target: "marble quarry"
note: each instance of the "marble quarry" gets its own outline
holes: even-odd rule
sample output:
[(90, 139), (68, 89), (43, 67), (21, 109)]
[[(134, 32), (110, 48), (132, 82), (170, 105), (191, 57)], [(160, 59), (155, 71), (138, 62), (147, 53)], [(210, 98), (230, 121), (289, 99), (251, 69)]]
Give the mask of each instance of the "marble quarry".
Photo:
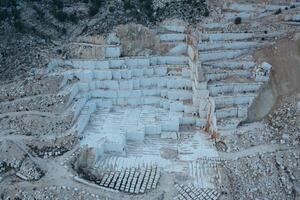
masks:
[[(233, 3), (224, 5), (221, 19), (213, 19), (205, 20), (196, 26), (191, 26), (179, 20), (169, 20), (161, 23), (154, 28), (155, 37), (159, 43), (155, 48), (166, 47), (163, 51), (158, 50), (148, 55), (124, 56), (122, 40), (113, 32), (106, 38), (84, 38), (69, 45), (69, 57), (55, 57), (49, 62), (47, 70), (40, 78), (43, 83), (39, 91), (25, 96), (15, 93), (15, 85), (4, 85), (0, 92), (0, 118), (11, 118), (18, 122), (17, 112), (42, 117), (43, 120), (28, 119), (22, 129), (18, 125), (5, 126), (6, 121), (0, 121), (0, 129), (17, 129), (22, 133), (48, 133), (43, 128), (48, 126), (53, 129), (49, 133), (63, 132), (78, 139), (78, 143), (72, 153), (66, 153), (69, 160), (62, 162), (59, 158), (63, 153), (45, 149), (51, 153), (41, 153), (39, 157), (49, 158), (53, 157), (60, 161), (74, 181), (89, 187), (114, 194), (144, 195), (142, 199), (148, 199), (146, 195), (156, 191), (170, 180), (165, 177), (165, 173), (175, 174), (178, 181), (172, 190), (172, 198), (178, 200), (219, 200), (224, 194), (225, 177), (223, 173), (224, 160), (234, 160), (233, 156), (229, 158), (218, 151), (217, 144), (226, 146), (225, 142), (221, 143), (220, 137), (235, 133), (247, 118), (249, 110), (264, 86), (270, 81), (273, 67), (267, 60), (262, 61), (255, 58), (253, 52), (261, 48), (270, 47), (278, 40), (288, 34), (287, 29), (277, 29), (265, 27), (264, 19), (268, 19), (280, 8), (284, 11), (285, 5), (264, 5)], [(289, 11), (274, 22), (294, 27), (299, 26), (299, 2), (295, 12)], [(28, 181), (38, 179), (43, 173), (37, 169), (27, 172), (24, 166), (20, 168), (19, 175), (33, 173), (33, 178), (27, 177)], [(238, 16), (250, 26), (244, 28), (235, 26), (233, 21)], [(0, 161), (0, 171), (6, 171), (12, 164)], [(21, 88), (23, 94), (33, 85), (38, 84), (30, 80), (27, 87)], [(30, 132), (28, 127), (33, 124), (46, 124)], [(63, 144), (55, 148), (64, 152), (68, 151)], [(46, 120), (55, 118), (55, 122), (51, 123)], [(45, 84), (50, 82), (52, 89), (44, 89), (50, 87)]]

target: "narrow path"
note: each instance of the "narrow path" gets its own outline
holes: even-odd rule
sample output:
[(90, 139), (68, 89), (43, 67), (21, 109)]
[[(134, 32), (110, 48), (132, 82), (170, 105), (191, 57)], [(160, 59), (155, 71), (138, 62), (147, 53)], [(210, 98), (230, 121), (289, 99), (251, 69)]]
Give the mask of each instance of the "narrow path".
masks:
[(32, 111), (22, 111), (20, 112), (12, 112), (0, 114), (0, 119), (6, 117), (18, 116), (29, 115), (34, 115), (44, 117), (55, 117), (58, 115), (48, 112)]
[(219, 152), (220, 159), (231, 160), (248, 156), (254, 155), (260, 153), (268, 153), (283, 150), (295, 149), (295, 147), (290, 147), (286, 145), (275, 145), (263, 144), (265, 145), (260, 145), (248, 148), (248, 149), (243, 150), (235, 152), (228, 152), (230, 153), (224, 152)]

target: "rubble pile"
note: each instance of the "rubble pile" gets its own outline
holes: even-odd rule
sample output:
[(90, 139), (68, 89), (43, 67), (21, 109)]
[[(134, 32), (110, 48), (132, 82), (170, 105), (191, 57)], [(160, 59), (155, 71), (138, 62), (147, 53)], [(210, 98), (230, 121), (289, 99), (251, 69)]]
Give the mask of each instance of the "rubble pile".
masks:
[(268, 115), (267, 123), (271, 130), (272, 134), (276, 137), (276, 141), (282, 144), (286, 144), (295, 146), (300, 144), (300, 114), (297, 110), (297, 102), (294, 96), (289, 98), (285, 98), (280, 105), (274, 112)]
[(10, 169), (18, 169), (21, 165), (26, 156), (24, 152), (14, 143), (12, 141), (4, 140), (5, 141), (0, 141), (0, 159), (4, 171), (9, 168)]
[(241, 158), (231, 161), (226, 161), (224, 169), (228, 176), (232, 191), (231, 190), (234, 199), (254, 199), (258, 198), (277, 199), (294, 199), (299, 196), (300, 192), (299, 188), (300, 172), (299, 168), (300, 162), (299, 158), (300, 152), (296, 150), (289, 150), (287, 151), (280, 151), (272, 153), (260, 154)]
[(60, 156), (67, 152), (73, 148), (77, 141), (77, 140), (73, 135), (69, 135), (53, 140), (43, 141), (43, 142), (35, 140), (36, 141), (31, 141), (27, 146), (38, 156), (42, 158), (51, 158), (55, 157)]
[(40, 149), (38, 147), (34, 146), (30, 146), (30, 147), (39, 157), (44, 158), (56, 157), (62, 155), (66, 152), (69, 150), (63, 147), (44, 147)]
[(29, 180), (27, 181), (35, 180), (39, 180), (43, 175), (43, 173), (41, 169), (35, 163), (35, 162), (30, 159), (30, 155), (29, 155), (25, 152), (15, 143), (11, 141), (5, 140), (0, 143), (0, 173), (4, 173), (10, 171), (8, 170), (13, 170), (15, 171), (17, 176), (24, 180)]
[(221, 140), (225, 142), (227, 146), (228, 147), (227, 152), (232, 152), (237, 151), (244, 150), (251, 147), (259, 145), (270, 144), (273, 140), (275, 136), (272, 134), (270, 130), (265, 124), (261, 123), (253, 123), (255, 124), (245, 125), (243, 126), (239, 129), (235, 131), (235, 134), (228, 135), (224, 136), (221, 136)]
[(21, 166), (19, 170), (16, 175), (22, 179), (28, 181), (32, 181), (39, 180), (44, 174), (42, 170), (32, 161), (28, 158), (23, 161)]
[(76, 200), (91, 199), (104, 199), (100, 196), (89, 192), (75, 187), (63, 186), (47, 186), (49, 187), (42, 188), (38, 188), (34, 190), (28, 191), (23, 191), (21, 190), (16, 194), (11, 198), (18, 199), (26, 200), (39, 199), (72, 199)]
[(4, 173), (14, 168), (16, 168), (21, 164), (19, 163), (7, 163), (4, 161), (0, 161), (0, 174), (3, 173)]

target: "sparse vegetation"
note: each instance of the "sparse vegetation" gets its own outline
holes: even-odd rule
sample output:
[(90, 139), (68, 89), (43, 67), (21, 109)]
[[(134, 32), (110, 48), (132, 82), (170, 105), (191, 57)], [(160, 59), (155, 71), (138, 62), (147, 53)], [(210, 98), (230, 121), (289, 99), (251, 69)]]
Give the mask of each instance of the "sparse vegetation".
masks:
[(241, 24), (242, 20), (242, 18), (240, 17), (236, 17), (234, 21), (234, 22), (236, 25)]
[(282, 13), (282, 11), (280, 7), (278, 10), (276, 10), (274, 14), (277, 15), (281, 13)]
[(111, 6), (110, 8), (109, 6), (109, 12), (112, 13), (115, 11), (115, 8)]
[(89, 8), (89, 16), (93, 16), (97, 14), (99, 10), (103, 3), (103, 0), (91, 0), (91, 4)]
[(23, 33), (25, 33), (29, 31), (28, 27), (21, 21), (20, 20), (16, 20), (14, 23), (14, 26), (18, 32)]
[(3, 19), (4, 20), (10, 16), (7, 10), (5, 9), (1, 10), (0, 11), (0, 23)]

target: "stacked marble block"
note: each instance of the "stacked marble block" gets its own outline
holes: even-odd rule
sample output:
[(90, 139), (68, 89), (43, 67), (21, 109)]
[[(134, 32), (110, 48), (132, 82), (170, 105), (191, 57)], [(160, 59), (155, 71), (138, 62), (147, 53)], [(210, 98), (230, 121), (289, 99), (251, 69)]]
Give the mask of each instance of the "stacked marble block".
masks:
[(135, 168), (127, 168), (120, 171), (108, 171), (103, 173), (102, 176), (101, 180), (98, 181), (98, 184), (101, 186), (124, 192), (130, 193), (133, 194), (141, 194), (145, 193), (145, 192), (156, 188), (160, 177), (160, 169), (156, 166), (147, 166), (147, 167), (139, 169)]
[(214, 189), (206, 188), (198, 188), (194, 186), (190, 185), (178, 185), (176, 184), (175, 186), (177, 190), (178, 193), (179, 194), (172, 199), (177, 200), (216, 200), (220, 198), (220, 193)]

